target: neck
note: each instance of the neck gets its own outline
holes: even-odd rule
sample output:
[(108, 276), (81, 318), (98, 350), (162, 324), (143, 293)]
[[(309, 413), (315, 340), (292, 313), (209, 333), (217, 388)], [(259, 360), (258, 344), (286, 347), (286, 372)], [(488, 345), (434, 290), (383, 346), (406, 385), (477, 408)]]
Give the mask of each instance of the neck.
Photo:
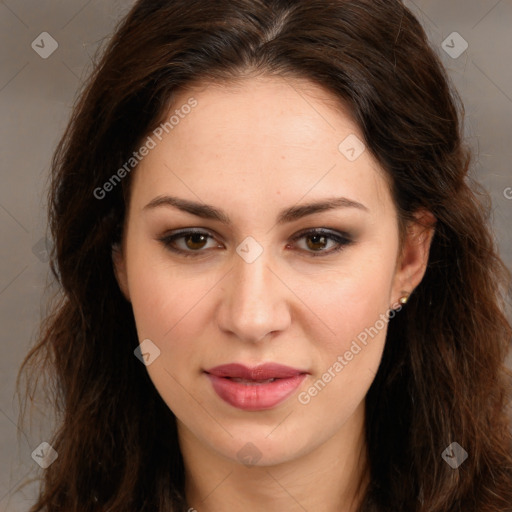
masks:
[(364, 431), (364, 400), (353, 415), (334, 436), (318, 447), (297, 457), (275, 464), (248, 466), (224, 457), (199, 441), (184, 425), (178, 422), (180, 444), (185, 465), (186, 496), (190, 508), (202, 512), (221, 512), (239, 509), (249, 512), (265, 510), (264, 512), (318, 510), (329, 512), (354, 512), (358, 509), (369, 480)]

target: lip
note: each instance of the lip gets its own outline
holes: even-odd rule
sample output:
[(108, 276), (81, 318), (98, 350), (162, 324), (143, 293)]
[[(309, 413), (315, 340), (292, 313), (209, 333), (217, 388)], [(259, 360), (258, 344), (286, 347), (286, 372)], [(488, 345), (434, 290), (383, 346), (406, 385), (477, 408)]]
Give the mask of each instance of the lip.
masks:
[[(310, 372), (275, 363), (265, 363), (252, 368), (238, 363), (232, 363), (214, 367), (205, 371), (211, 383), (214, 390), (220, 398), (232, 406), (247, 411), (255, 411), (271, 409), (290, 397)], [(271, 379), (276, 379), (270, 382), (263, 382)], [(242, 381), (232, 379), (243, 379)]]

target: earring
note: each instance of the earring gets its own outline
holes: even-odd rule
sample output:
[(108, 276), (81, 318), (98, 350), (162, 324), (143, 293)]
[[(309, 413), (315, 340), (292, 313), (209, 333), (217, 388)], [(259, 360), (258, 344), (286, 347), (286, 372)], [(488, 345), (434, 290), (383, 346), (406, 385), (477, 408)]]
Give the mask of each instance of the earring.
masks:
[(408, 301), (409, 297), (409, 294), (407, 294), (401, 297), (400, 296), (399, 302), (401, 305), (405, 305)]

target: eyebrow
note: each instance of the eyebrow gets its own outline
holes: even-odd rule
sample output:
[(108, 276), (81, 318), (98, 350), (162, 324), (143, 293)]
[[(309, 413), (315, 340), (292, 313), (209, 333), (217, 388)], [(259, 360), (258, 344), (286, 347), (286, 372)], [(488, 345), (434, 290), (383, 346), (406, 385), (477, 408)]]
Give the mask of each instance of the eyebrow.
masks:
[[(310, 215), (326, 211), (342, 208), (355, 208), (369, 213), (369, 209), (361, 203), (344, 197), (337, 197), (286, 208), (280, 212), (277, 219), (277, 224), (280, 225), (294, 221)], [(219, 221), (231, 227), (232, 222), (228, 215), (222, 210), (211, 205), (206, 204), (167, 195), (155, 197), (142, 210), (151, 210), (162, 206), (173, 207), (201, 218)]]

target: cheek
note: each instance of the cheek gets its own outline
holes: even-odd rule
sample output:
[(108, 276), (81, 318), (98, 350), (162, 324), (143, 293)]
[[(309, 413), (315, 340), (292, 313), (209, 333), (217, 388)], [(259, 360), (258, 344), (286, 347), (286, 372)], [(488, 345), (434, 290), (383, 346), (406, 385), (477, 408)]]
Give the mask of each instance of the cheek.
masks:
[(204, 421), (204, 412), (192, 397), (194, 380), (200, 376), (200, 366), (198, 356), (204, 352), (200, 346), (204, 338), (206, 315), (204, 309), (206, 293), (215, 284), (208, 279), (197, 277), (193, 279), (178, 278), (174, 269), (165, 270), (155, 266), (132, 275), (132, 303), (139, 340), (150, 339), (160, 350), (159, 356), (147, 368), (148, 374), (160, 396), (177, 416), (196, 414), (198, 421)]
[(332, 274), (324, 280), (323, 293), (318, 292), (311, 297), (311, 309), (320, 312), (322, 319), (330, 328), (328, 335), (324, 336), (324, 348), (331, 357), (335, 353), (348, 350), (353, 340), (363, 333), (361, 337), (378, 322), (378, 330), (383, 330), (380, 320), (390, 309), (394, 264), (393, 255), (381, 251), (378, 258), (366, 257), (362, 254), (354, 255), (354, 261), (347, 265), (347, 270), (336, 274)]
[(379, 258), (360, 258), (358, 264), (350, 267), (351, 271), (336, 279), (332, 278), (325, 288), (329, 293), (319, 294), (311, 309), (322, 312), (322, 318), (331, 330), (316, 331), (324, 335), (313, 337), (316, 342), (312, 345), (316, 358), (315, 374), (301, 398), (303, 404), (309, 404), (320, 411), (322, 407), (328, 405), (339, 412), (338, 422), (355, 408), (363, 399), (377, 372), (383, 352), (389, 320), (391, 286), (393, 278), (394, 261), (391, 254), (386, 257), (384, 250)]
[(150, 338), (154, 338), (157, 344), (168, 345), (170, 341), (182, 338), (186, 332), (186, 338), (191, 339), (204, 325), (204, 318), (201, 323), (198, 318), (209, 290), (214, 286), (215, 281), (199, 273), (194, 276), (187, 274), (187, 279), (178, 276), (177, 268), (169, 268), (154, 266), (133, 274), (130, 284), (131, 299), (139, 335)]

